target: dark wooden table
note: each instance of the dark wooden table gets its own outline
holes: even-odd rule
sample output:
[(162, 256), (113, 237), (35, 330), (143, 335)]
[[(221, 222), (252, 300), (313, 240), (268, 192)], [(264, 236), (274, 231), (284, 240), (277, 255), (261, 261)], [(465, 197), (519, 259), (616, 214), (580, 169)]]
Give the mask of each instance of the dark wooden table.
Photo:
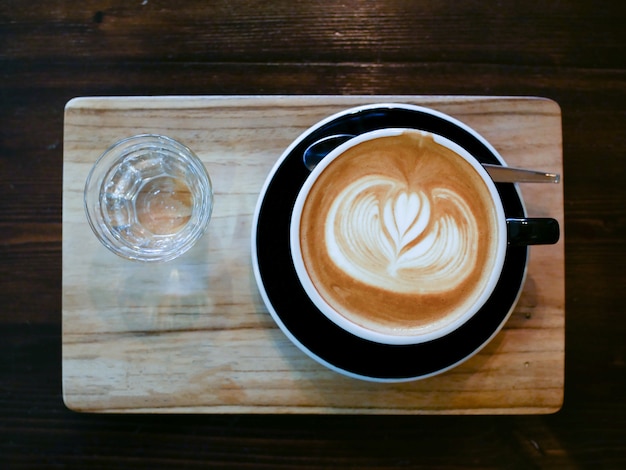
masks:
[[(626, 468), (626, 131), (626, 11), (620, 2), (575, 1), (551, 2), (407, 1), (237, 1), (231, 0), (172, 2), (151, 0), (66, 2), (1, 0), (0, 5), (0, 379), (0, 468), (92, 468), (301, 467), (576, 468)], [(71, 97), (95, 95), (156, 95), (160, 94), (411, 94), (536, 95), (552, 98), (561, 105), (563, 114), (566, 263), (566, 368), (565, 403), (560, 413), (544, 416), (413, 417), (315, 416), (171, 416), (79, 415), (64, 408), (61, 387), (61, 283), (63, 107)]]

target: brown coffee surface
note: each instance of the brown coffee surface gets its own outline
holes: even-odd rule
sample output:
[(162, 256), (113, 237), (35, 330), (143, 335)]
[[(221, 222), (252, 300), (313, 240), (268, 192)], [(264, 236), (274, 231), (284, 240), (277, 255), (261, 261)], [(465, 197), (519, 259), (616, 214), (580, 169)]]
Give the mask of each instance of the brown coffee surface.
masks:
[(390, 334), (411, 334), (435, 324), (445, 324), (464, 313), (483, 292), (493, 269), (497, 242), (497, 219), (489, 189), (475, 169), (455, 152), (437, 143), (430, 134), (408, 131), (398, 136), (383, 137), (357, 144), (331, 163), (319, 176), (312, 187), (303, 208), (300, 229), (300, 238), (304, 263), (311, 280), (323, 299), (346, 318), (364, 327)]

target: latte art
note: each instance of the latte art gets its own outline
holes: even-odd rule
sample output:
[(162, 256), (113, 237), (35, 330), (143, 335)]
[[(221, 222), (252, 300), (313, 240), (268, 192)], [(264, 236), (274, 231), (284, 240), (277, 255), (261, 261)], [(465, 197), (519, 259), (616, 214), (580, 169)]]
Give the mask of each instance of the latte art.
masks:
[[(345, 188), (334, 200), (326, 220), (326, 249), (333, 262), (348, 275), (368, 285), (400, 293), (415, 293), (430, 294), (444, 292), (455, 288), (467, 278), (476, 262), (477, 234), (477, 223), (463, 198), (450, 189), (434, 189), (431, 194), (409, 191), (391, 179), (370, 176), (357, 181)], [(430, 207), (434, 204), (445, 209), (434, 213)]]
[(431, 134), (405, 130), (398, 134), (363, 141), (351, 146), (315, 169), (308, 188), (301, 193), (295, 205), (302, 204), (298, 218), (292, 227), (292, 237), (297, 238), (297, 270), (307, 291), (320, 310), (365, 329), (396, 337), (421, 335), (425, 332), (441, 331), (463, 318), (483, 297), (497, 277), (492, 275), (502, 253), (499, 223), (490, 188), (474, 165), (451, 149), (438, 143)]

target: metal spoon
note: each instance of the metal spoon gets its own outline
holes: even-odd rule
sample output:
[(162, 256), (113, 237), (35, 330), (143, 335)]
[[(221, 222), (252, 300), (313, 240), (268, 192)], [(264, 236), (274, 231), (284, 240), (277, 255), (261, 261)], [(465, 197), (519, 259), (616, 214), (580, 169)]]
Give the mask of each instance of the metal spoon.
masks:
[(311, 172), (320, 161), (334, 149), (343, 143), (355, 137), (354, 135), (346, 134), (339, 134), (325, 137), (313, 143), (304, 151), (303, 158), (304, 164)]
[(481, 164), (487, 171), (494, 182), (507, 183), (535, 182), (536, 183), (560, 183), (560, 175), (558, 174), (524, 169), (512, 167), (506, 167), (497, 165), (485, 164)]
[[(482, 164), (492, 178), (494, 182), (510, 183), (525, 182), (544, 182), (559, 183), (560, 179), (560, 175), (558, 174), (497, 165), (486, 164)], [(313, 143), (304, 151), (303, 158), (304, 165), (311, 171), (329, 153), (337, 147), (355, 136), (348, 134), (338, 134), (325, 137)]]

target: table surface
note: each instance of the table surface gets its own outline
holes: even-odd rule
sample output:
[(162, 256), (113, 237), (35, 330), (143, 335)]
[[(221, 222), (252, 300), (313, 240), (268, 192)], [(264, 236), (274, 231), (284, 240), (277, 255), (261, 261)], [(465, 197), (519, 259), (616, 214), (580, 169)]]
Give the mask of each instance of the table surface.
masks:
[[(626, 12), (619, 2), (469, 2), (439, 1), (271, 2), (191, 1), (180, 4), (150, 0), (130, 2), (31, 2), (28, 9), (19, 2), (10, 0), (0, 3), (0, 234), (0, 416), (0, 467), (5, 468), (165, 468), (229, 467), (234, 468), (334, 467), (381, 468), (405, 467), (474, 468), (624, 468), (626, 464), (626, 326), (625, 311), (626, 259), (626, 139), (623, 128), (626, 111)], [(421, 94), (426, 95), (543, 95), (561, 104), (563, 126), (566, 286), (565, 396), (562, 411), (546, 416), (449, 416), (179, 415), (175, 416), (78, 414), (64, 408), (61, 381), (61, 324), (63, 107), (71, 97), (94, 95), (185, 95)]]

